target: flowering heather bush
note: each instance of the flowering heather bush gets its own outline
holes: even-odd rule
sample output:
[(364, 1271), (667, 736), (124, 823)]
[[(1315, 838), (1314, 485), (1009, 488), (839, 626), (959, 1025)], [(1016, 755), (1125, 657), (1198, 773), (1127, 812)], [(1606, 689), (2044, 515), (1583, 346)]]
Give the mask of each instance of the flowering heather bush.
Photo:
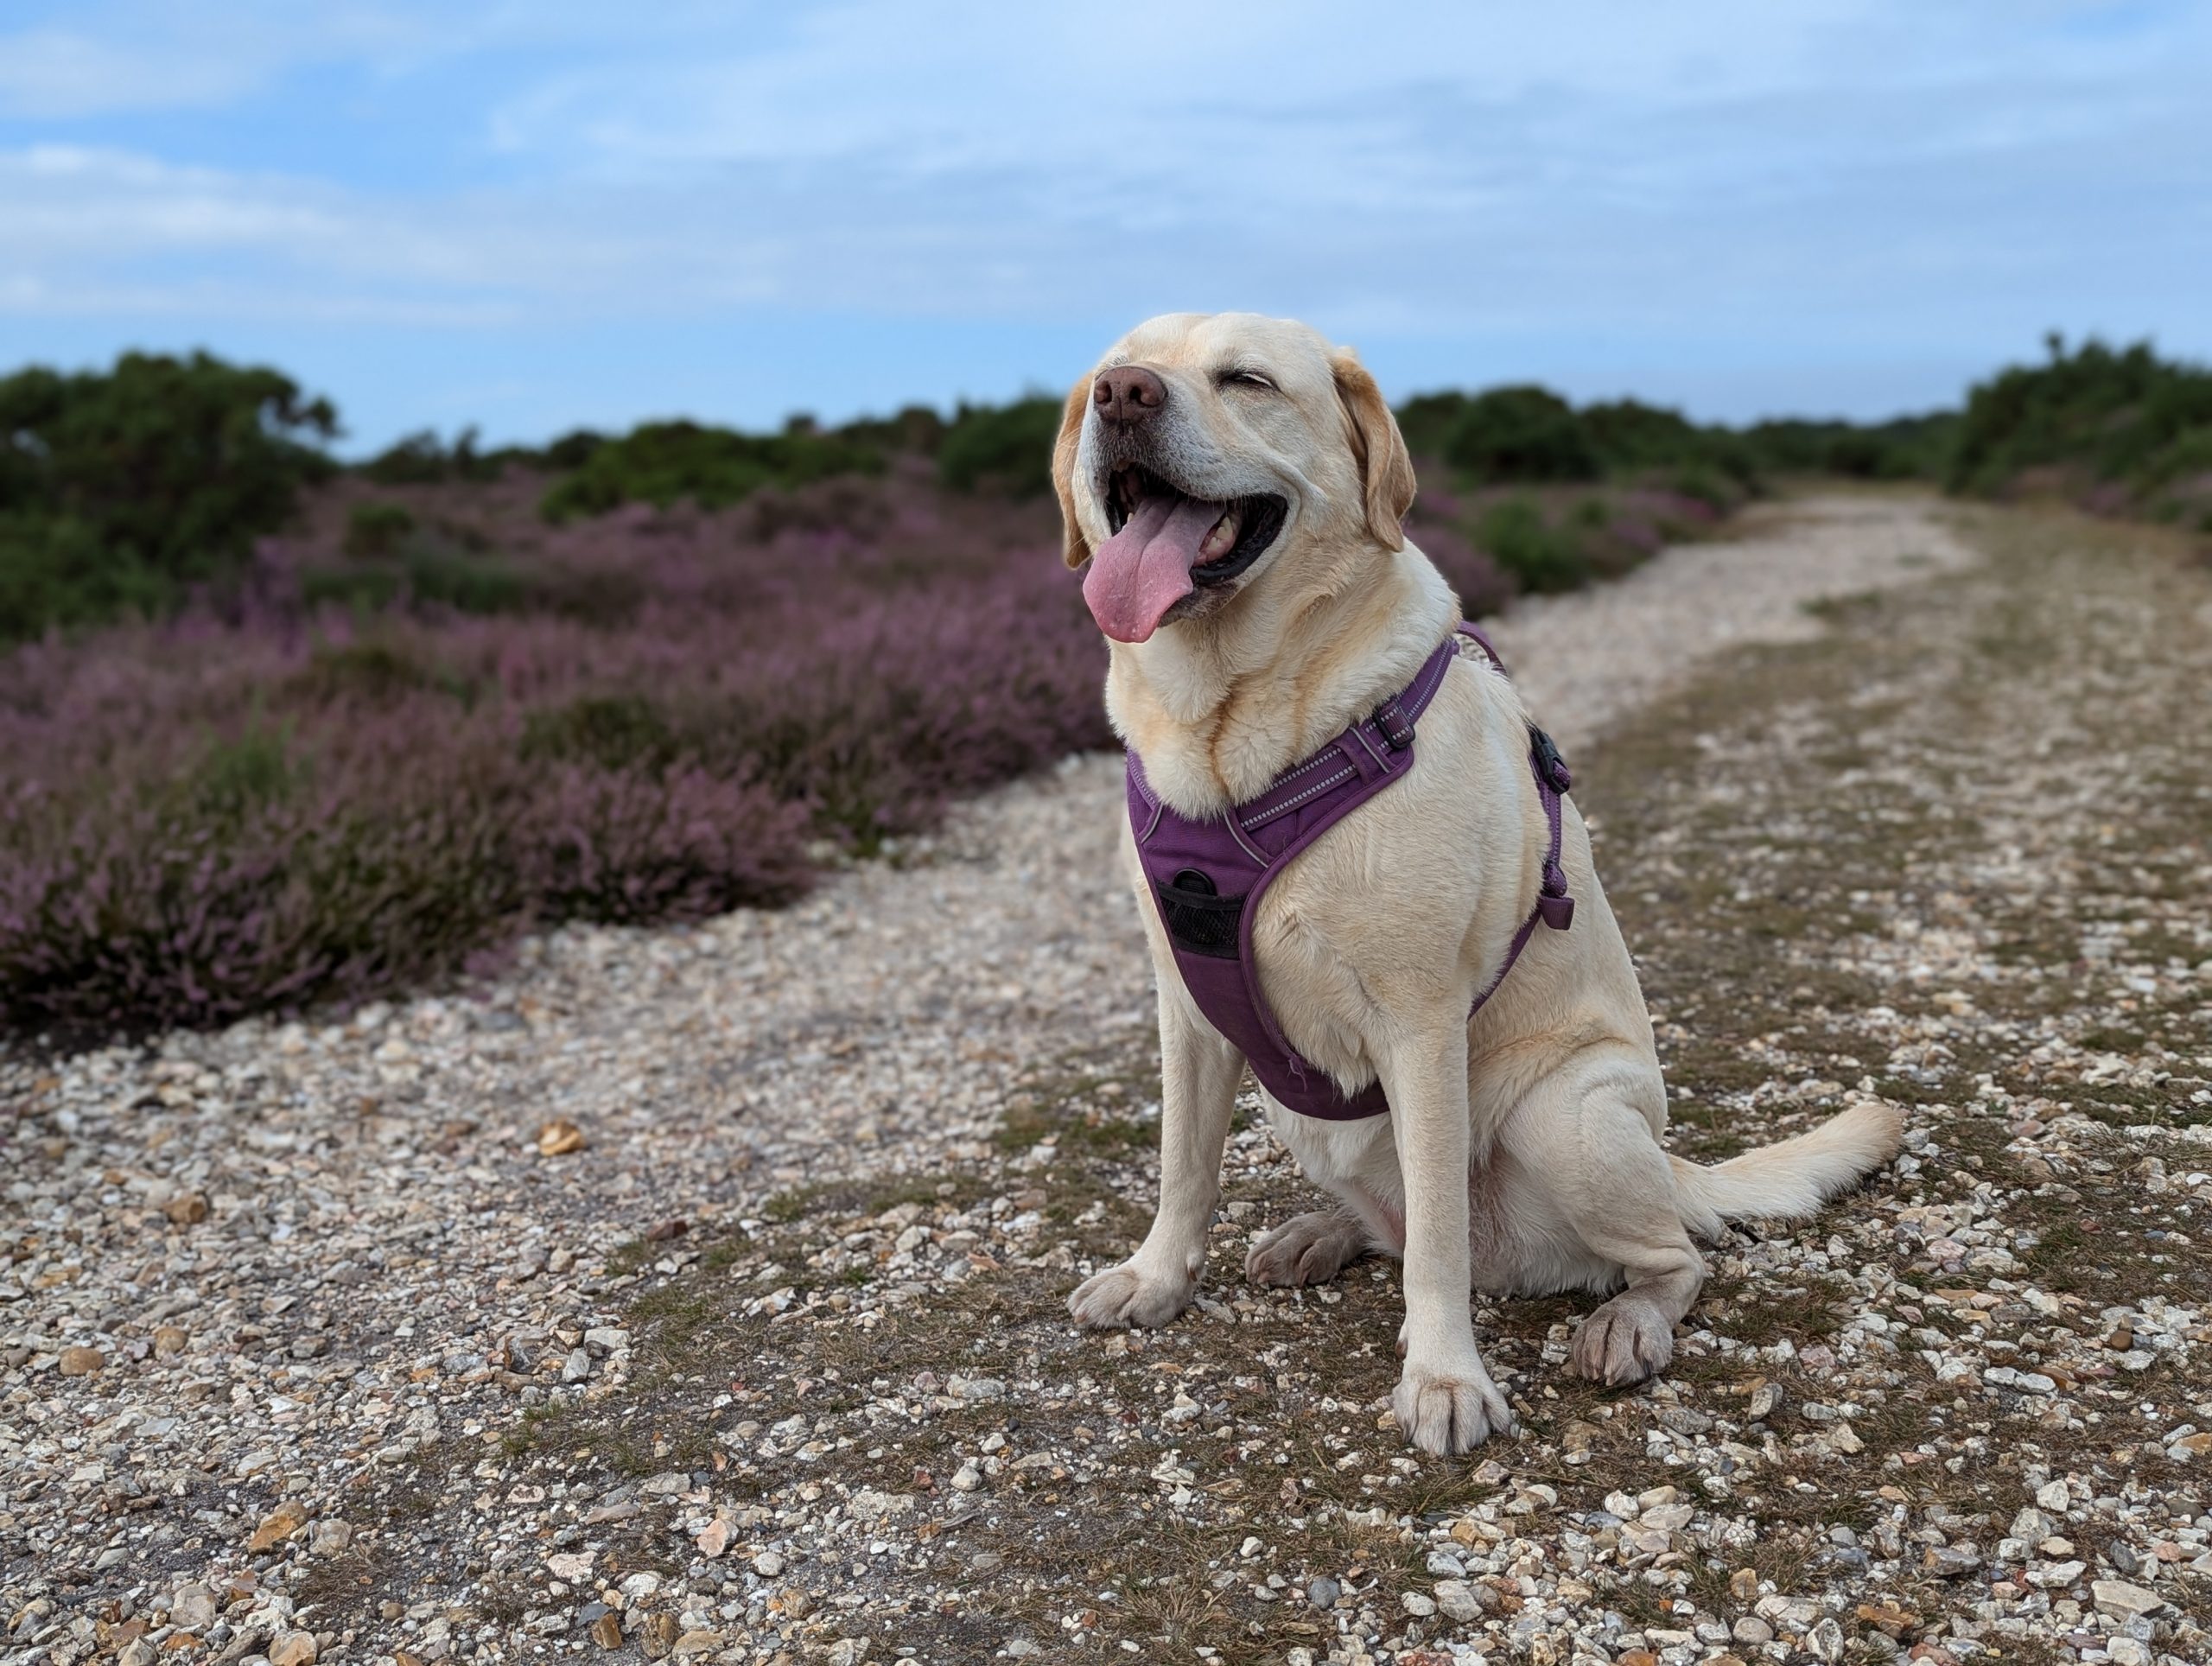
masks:
[[(452, 976), (527, 926), (574, 918), (620, 922), (692, 917), (793, 897), (808, 883), (810, 842), (828, 836), (858, 850), (929, 825), (944, 800), (1109, 740), (1097, 698), (1104, 652), (1058, 558), (1050, 509), (944, 497), (920, 478), (834, 483), (718, 512), (626, 511), (593, 524), (512, 535), (495, 489), (435, 486), (402, 494), (420, 525), (451, 525), (454, 547), (493, 546), (536, 588), (531, 612), (474, 616), (442, 604), (365, 610), (308, 604), (306, 577), (359, 563), (341, 548), (359, 485), (338, 482), (290, 542), (264, 545), (252, 591), (235, 613), (24, 645), (0, 665), (0, 1004), (13, 1027), (94, 1031), (214, 1021)], [(537, 482), (514, 483), (506, 511), (534, 524)]]
[[(896, 459), (886, 474), (761, 490), (722, 510), (632, 504), (591, 520), (549, 525), (537, 512), (548, 476), (512, 467), (492, 481), (447, 475), (391, 486), (352, 475), (317, 489), (293, 533), (260, 546), (250, 580), (224, 611), (24, 645), (0, 662), (0, 1008), (16, 1029), (107, 1033), (352, 999), (466, 972), (523, 930), (570, 919), (623, 922), (697, 918), (802, 892), (826, 841), (858, 854), (931, 825), (946, 801), (1111, 740), (1099, 703), (1104, 649), (1060, 560), (1052, 501), (942, 490), (926, 459)], [(1471, 537), (1502, 494), (1427, 493), (1410, 528), (1478, 614), (1497, 610), (1519, 587), (1513, 572)], [(1645, 551), (1637, 532), (1705, 509), (1687, 500), (1583, 488), (1529, 512), (1569, 531), (1595, 571), (1618, 570)]]

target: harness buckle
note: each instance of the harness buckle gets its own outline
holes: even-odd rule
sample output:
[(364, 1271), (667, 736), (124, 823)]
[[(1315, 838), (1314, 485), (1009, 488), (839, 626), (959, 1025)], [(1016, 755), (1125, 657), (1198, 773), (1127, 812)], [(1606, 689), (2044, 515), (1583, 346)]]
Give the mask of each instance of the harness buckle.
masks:
[(1547, 732), (1530, 725), (1531, 751), (1539, 779), (1556, 792), (1564, 795), (1571, 792), (1573, 779), (1567, 766), (1559, 749)]
[(1387, 745), (1395, 752), (1402, 752), (1410, 747), (1415, 737), (1415, 724), (1405, 713), (1397, 696), (1395, 696), (1375, 711), (1371, 718)]

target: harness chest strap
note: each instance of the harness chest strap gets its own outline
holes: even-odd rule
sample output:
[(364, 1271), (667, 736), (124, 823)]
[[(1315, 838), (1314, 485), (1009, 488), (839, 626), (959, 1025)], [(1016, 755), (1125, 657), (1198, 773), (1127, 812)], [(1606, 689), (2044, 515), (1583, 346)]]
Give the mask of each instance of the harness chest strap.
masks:
[[(1385, 1114), (1389, 1108), (1378, 1082), (1348, 1097), (1289, 1044), (1260, 989), (1251, 935), (1259, 898), (1288, 863), (1338, 821), (1409, 772), (1414, 761), (1417, 725), (1459, 649), (1455, 637), (1440, 644), (1406, 688), (1310, 757), (1279, 775), (1262, 793), (1216, 817), (1192, 821), (1166, 805), (1149, 789), (1139, 756), (1129, 754), (1128, 805), (1140, 858), (1185, 985), (1211, 1023), (1240, 1048), (1264, 1086), (1281, 1103), (1303, 1114), (1338, 1121)], [(1539, 895), (1495, 974), (1473, 1001), (1477, 1011), (1503, 982), (1540, 924), (1560, 931), (1571, 927), (1574, 906), (1560, 862), (1563, 795), (1572, 788), (1572, 778), (1551, 739), (1531, 725), (1530, 765), (1548, 822)], [(1463, 622), (1458, 631), (1503, 673), (1503, 663), (1479, 628)]]

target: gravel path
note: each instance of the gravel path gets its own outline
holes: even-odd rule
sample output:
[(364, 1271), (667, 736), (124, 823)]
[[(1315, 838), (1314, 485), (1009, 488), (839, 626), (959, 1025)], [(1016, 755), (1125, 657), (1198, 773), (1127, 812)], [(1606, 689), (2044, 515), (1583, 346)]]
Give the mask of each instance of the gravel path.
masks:
[(485, 1000), (422, 1000), (332, 1026), (254, 1026), (55, 1060), (0, 1059), (0, 1660), (431, 1660), (618, 1650), (744, 1661), (1138, 1657), (1431, 1663), (1510, 1646), (1541, 1662), (1868, 1657), (2202, 1659), (2212, 1566), (2190, 1470), (2212, 1420), (2189, 1383), (2206, 1287), (2190, 1224), (2211, 1113), (2202, 909), (2212, 585), (2122, 533), (1868, 495), (1764, 509), (1733, 539), (1670, 551), (1614, 588), (1527, 606), (1497, 632), (1533, 704), (1576, 760), (1616, 906), (1644, 961), (1688, 1152), (1719, 1155), (1866, 1092), (1926, 1106), (1900, 1171), (1803, 1231), (1724, 1245), (1674, 1374), (1636, 1396), (1596, 1396), (1560, 1373), (1573, 1304), (1508, 1303), (1478, 1318), (1529, 1433), (1459, 1465), (1414, 1457), (1386, 1425), (1396, 1269), (1363, 1265), (1323, 1291), (1258, 1294), (1233, 1278), (1246, 1242), (1302, 1195), (1263, 1129), (1236, 1135), (1218, 1261), (1200, 1310), (1159, 1338), (1077, 1339), (1057, 1310), (1077, 1274), (1142, 1230), (1155, 1084), (1142, 944), (1111, 869), (1119, 763), (1077, 759), (792, 909), (667, 932), (566, 931), (534, 945)]

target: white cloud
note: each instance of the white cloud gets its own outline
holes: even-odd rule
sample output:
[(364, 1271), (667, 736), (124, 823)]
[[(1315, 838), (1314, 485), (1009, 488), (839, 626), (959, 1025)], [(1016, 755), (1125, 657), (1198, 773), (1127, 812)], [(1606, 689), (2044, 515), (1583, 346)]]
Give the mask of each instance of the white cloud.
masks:
[(245, 91), (255, 79), (249, 66), (235, 57), (203, 56), (168, 60), (84, 35), (41, 28), (0, 39), (0, 111), (27, 118), (72, 117), (123, 109), (221, 105)]
[(304, 67), (343, 60), (399, 70), (463, 47), (472, 35), (465, 28), (440, 27), (436, 12), (426, 8), (320, 0), (308, 6), (276, 0), (222, 0), (222, 3), (163, 3), (162, 0), (112, 0), (54, 8), (60, 19), (0, 35), (0, 117), (24, 120), (71, 120), (145, 111), (226, 108)]
[[(2172, 302), (2189, 261), (2212, 265), (2212, 229), (2202, 221), (2212, 127), (2196, 77), (2212, 41), (2207, 16), (2037, 4), (1931, 9), (1874, 0), (1675, 6), (1414, 4), (1351, 12), (1337, 3), (916, 7), (880, 0), (795, 9), (583, 4), (168, 5), (125, 0), (0, 39), (0, 114), (75, 121), (74, 143), (0, 139), (0, 313), (472, 323), (715, 316), (749, 308), (931, 320), (1116, 318), (1164, 306), (1244, 304), (1319, 315), (1346, 333), (1708, 338), (1815, 332), (1824, 343), (1955, 334), (1962, 317), (2012, 329), (2080, 319), (2084, 300), (2127, 316)], [(199, 165), (113, 142), (99, 112), (249, 105), (270, 139), (261, 169)], [(379, 137), (427, 119), (410, 95), (428, 82), (464, 102), (411, 175), (377, 154)], [(335, 64), (366, 69), (376, 91), (341, 118), (301, 72)], [(313, 132), (314, 170), (281, 161), (284, 135)]]

